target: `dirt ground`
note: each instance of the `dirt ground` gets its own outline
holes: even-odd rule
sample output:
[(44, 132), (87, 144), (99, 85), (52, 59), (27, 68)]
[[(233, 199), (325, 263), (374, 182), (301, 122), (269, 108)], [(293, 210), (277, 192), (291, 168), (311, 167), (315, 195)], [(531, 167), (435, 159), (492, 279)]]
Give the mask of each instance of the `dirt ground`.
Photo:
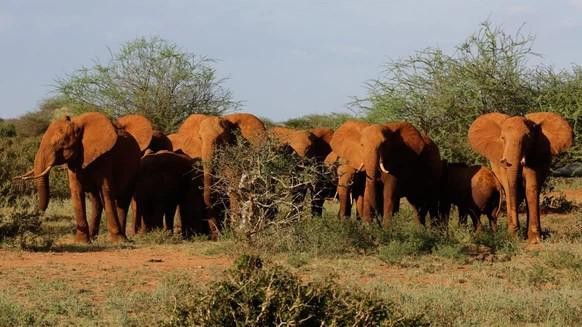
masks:
[(111, 249), (92, 252), (73, 253), (67, 252), (56, 253), (52, 252), (44, 253), (4, 250), (0, 250), (0, 289), (17, 288), (23, 292), (30, 288), (33, 283), (42, 283), (46, 281), (62, 281), (80, 290), (90, 290), (93, 294), (93, 300), (100, 300), (105, 298), (105, 294), (113, 284), (124, 282), (135, 284), (135, 289), (149, 290), (155, 288), (163, 277), (171, 273), (186, 272), (195, 280), (203, 282), (213, 280), (215, 274), (219, 274), (227, 268), (232, 262), (231, 258), (223, 256), (210, 257), (189, 254), (187, 250), (176, 247), (158, 246), (145, 248), (125, 249)]

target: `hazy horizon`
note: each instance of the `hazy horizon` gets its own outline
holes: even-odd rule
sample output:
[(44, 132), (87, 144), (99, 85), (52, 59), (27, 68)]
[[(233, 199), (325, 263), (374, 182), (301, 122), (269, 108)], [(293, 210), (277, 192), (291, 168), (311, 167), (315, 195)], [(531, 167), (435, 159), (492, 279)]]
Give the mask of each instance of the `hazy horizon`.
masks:
[(479, 28), (479, 24), (486, 20), (503, 27), (506, 32), (514, 33), (523, 25), (522, 33), (536, 36), (533, 50), (543, 55), (541, 62), (559, 68), (568, 68), (579, 61), (582, 54), (582, 0), (542, 1), (466, 1), (456, 0), (395, 3), (376, 0), (298, 1), (252, 0), (244, 1), (176, 0), (164, 2), (149, 0), (82, 2), (70, 0), (54, 1), (24, 1), (8, 0), (0, 3), (0, 36), (4, 49), (0, 55), (0, 97), (2, 105), (0, 118), (13, 118), (37, 109), (38, 103), (51, 95), (55, 78), (63, 77), (84, 66), (91, 66), (96, 58), (105, 63), (109, 58), (109, 49), (116, 51), (121, 44), (141, 36), (157, 36), (176, 44), (184, 50), (216, 59), (218, 78), (228, 78), (224, 85), (232, 91), (235, 99), (243, 102), (242, 110), (277, 121), (312, 113), (347, 112), (347, 104), (352, 96), (366, 96), (365, 82), (379, 76), (386, 61), (408, 56), (427, 47), (440, 47), (447, 53), (454, 52), (454, 47)]

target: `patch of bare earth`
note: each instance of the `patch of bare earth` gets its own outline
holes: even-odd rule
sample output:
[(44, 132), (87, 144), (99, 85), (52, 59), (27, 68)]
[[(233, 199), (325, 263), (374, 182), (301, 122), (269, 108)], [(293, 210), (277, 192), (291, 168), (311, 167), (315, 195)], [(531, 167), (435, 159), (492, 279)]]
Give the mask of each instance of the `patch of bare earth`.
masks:
[(131, 249), (113, 249), (94, 252), (72, 253), (38, 253), (4, 250), (0, 250), (0, 289), (14, 289), (20, 294), (25, 294), (34, 284), (61, 281), (79, 290), (87, 290), (91, 292), (93, 300), (99, 301), (106, 299), (107, 292), (116, 287), (130, 286), (134, 290), (152, 290), (168, 275), (174, 273), (184, 274), (191, 277), (193, 281), (204, 282), (214, 280), (221, 275), (223, 271), (231, 265), (232, 259), (225, 256), (209, 257), (191, 254), (184, 248), (168, 246), (158, 246), (154, 247)]

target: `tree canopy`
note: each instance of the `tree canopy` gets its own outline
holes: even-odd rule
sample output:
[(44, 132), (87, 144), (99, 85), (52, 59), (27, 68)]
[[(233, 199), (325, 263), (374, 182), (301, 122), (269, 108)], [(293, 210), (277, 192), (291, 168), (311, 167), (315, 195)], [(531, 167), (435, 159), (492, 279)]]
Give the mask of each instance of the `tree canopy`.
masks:
[(379, 122), (398, 120), (409, 121), (433, 138), (440, 148), (442, 156), (448, 160), (470, 162), (483, 161), (469, 147), (467, 139), (468, 128), (477, 116), (490, 112), (501, 112), (511, 115), (521, 115), (529, 112), (550, 111), (561, 113), (574, 128), (576, 137), (575, 146), (568, 156), (570, 160), (580, 160), (582, 153), (582, 67), (576, 65), (570, 70), (556, 72), (553, 68), (542, 64), (532, 65), (530, 60), (540, 57), (532, 48), (534, 38), (519, 31), (512, 35), (488, 22), (484, 22), (478, 31), (457, 46), (454, 54), (447, 54), (439, 48), (427, 48), (407, 58), (389, 61), (382, 77), (368, 83), (369, 93), (365, 99), (357, 99), (354, 103), (367, 120)]
[(94, 110), (103, 111), (114, 117), (129, 114), (142, 114), (150, 119), (158, 127), (167, 132), (173, 132), (185, 118), (194, 113), (220, 114), (237, 107), (238, 103), (233, 100), (231, 92), (223, 86), (223, 79), (219, 79), (213, 66), (214, 61), (206, 57), (184, 52), (176, 45), (157, 37), (149, 38), (142, 37), (126, 43), (116, 52), (110, 52), (111, 57), (105, 65), (96, 61), (92, 67), (83, 67), (66, 77), (57, 80), (57, 92), (69, 102), (70, 109), (74, 112)]

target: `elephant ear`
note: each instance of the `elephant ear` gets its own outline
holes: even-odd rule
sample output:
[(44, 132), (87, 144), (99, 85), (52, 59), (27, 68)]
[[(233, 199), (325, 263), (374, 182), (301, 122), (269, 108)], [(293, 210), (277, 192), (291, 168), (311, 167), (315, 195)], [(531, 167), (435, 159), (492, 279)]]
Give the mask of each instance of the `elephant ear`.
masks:
[(182, 146), (182, 141), (180, 135), (176, 133), (172, 133), (172, 134), (167, 135), (167, 137), (171, 143), (172, 147), (172, 150), (175, 151), (181, 150)]
[(422, 135), (412, 124), (405, 122), (394, 122), (385, 124), (392, 133), (394, 138), (397, 142), (393, 146), (392, 150), (396, 154), (403, 156), (411, 160), (415, 157), (419, 156), (423, 151), (425, 147), (425, 143)]
[(117, 121), (119, 127), (129, 133), (137, 142), (142, 153), (150, 144), (153, 134), (153, 128), (151, 123), (148, 119), (141, 115), (128, 115), (120, 117)]
[(75, 126), (81, 127), (82, 133), (83, 161), (82, 168), (85, 168), (99, 157), (112, 149), (116, 143), (118, 135), (112, 122), (104, 114), (96, 112), (91, 112), (77, 116), (72, 119)]
[(495, 112), (479, 116), (471, 125), (468, 132), (469, 143), (474, 150), (493, 162), (499, 162), (503, 155), (503, 143), (500, 138), (501, 134), (501, 124), (510, 116), (500, 113)]
[[(540, 112), (528, 114), (525, 117), (536, 124), (540, 129), (541, 133), (538, 134), (538, 138), (545, 137), (549, 143), (551, 154), (556, 155), (566, 150), (572, 146), (573, 138), (573, 132), (571, 127), (567, 121), (559, 114), (550, 112)], [(538, 139), (536, 143), (541, 144), (544, 140)]]
[(178, 130), (177, 135), (171, 138), (174, 149), (174, 151), (181, 150), (193, 158), (199, 158), (201, 154), (201, 141), (199, 133), (200, 131), (202, 122), (211, 116), (200, 114), (192, 114), (184, 121)]
[(335, 165), (340, 159), (338, 155), (334, 152), (333, 151), (329, 153), (324, 160), (324, 165), (327, 167), (331, 167)]

